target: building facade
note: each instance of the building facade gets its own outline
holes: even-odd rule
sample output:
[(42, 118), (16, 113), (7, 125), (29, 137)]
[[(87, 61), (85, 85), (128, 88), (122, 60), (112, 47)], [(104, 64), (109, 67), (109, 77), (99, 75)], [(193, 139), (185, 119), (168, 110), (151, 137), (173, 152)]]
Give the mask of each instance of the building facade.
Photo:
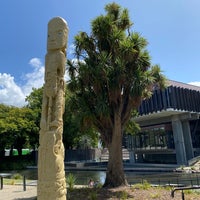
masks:
[(183, 165), (187, 165), (189, 160), (199, 155), (200, 155), (200, 105), (200, 87), (169, 80), (167, 89), (162, 90), (158, 89), (154, 90), (152, 97), (143, 101), (139, 109), (139, 116), (134, 119), (141, 127), (141, 132), (135, 135), (126, 135), (126, 145), (130, 152), (130, 158), (131, 162), (167, 163), (170, 163)]

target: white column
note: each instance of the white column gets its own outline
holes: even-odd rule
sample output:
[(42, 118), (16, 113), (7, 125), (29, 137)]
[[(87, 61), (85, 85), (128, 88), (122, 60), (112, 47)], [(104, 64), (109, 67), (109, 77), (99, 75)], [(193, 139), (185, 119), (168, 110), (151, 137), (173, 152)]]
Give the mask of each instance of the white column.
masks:
[(177, 118), (173, 118), (172, 121), (172, 125), (174, 140), (175, 148), (176, 152), (176, 156), (177, 164), (183, 165), (187, 165), (187, 161), (185, 147), (183, 132), (182, 124), (180, 120)]
[(194, 154), (192, 142), (191, 134), (189, 122), (190, 121), (186, 120), (182, 122), (183, 132), (185, 147), (187, 159), (188, 160), (192, 159), (194, 156)]
[(130, 163), (133, 164), (136, 162), (135, 159), (135, 151), (133, 150), (129, 150)]

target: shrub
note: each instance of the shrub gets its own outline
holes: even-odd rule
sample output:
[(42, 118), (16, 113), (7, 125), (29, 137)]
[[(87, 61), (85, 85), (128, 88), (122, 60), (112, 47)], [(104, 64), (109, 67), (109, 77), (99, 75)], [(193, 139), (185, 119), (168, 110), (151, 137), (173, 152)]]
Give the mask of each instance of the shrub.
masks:
[(121, 191), (120, 194), (120, 199), (124, 200), (128, 199), (128, 193), (125, 191)]
[(72, 190), (74, 188), (76, 181), (76, 177), (71, 173), (70, 173), (67, 175), (66, 182), (69, 189), (70, 190)]
[(147, 189), (151, 188), (151, 184), (149, 183), (147, 182), (149, 181), (144, 180), (143, 183), (135, 184), (131, 187), (134, 189), (135, 189), (135, 188), (147, 190)]
[(18, 173), (17, 173), (13, 175), (12, 174), (12, 179), (19, 180), (20, 179), (21, 180), (22, 179), (22, 175)]
[(93, 190), (92, 190), (89, 195), (89, 200), (97, 200), (97, 192)]

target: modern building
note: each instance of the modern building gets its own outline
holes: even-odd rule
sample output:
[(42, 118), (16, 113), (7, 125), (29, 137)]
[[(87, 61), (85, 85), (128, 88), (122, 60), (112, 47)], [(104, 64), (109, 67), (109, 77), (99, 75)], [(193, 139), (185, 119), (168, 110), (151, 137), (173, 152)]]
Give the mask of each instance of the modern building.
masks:
[(141, 132), (135, 135), (128, 135), (126, 138), (126, 145), (130, 152), (130, 158), (131, 162), (165, 163), (175, 163), (181, 165), (187, 165), (189, 160), (199, 155), (200, 155), (200, 87), (169, 80), (167, 89), (162, 90), (158, 89), (154, 90), (152, 97), (143, 101), (139, 109), (139, 115), (135, 120), (141, 126)]

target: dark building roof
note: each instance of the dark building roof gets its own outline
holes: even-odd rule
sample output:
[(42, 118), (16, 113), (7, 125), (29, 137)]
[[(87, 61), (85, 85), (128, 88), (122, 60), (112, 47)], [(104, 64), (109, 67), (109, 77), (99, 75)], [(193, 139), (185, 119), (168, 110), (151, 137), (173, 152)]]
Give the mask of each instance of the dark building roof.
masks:
[(146, 115), (157, 112), (171, 110), (181, 111), (194, 112), (200, 112), (200, 87), (178, 82), (176, 81), (168, 80), (168, 87), (163, 90), (158, 89), (154, 90), (152, 97), (149, 99), (143, 100), (138, 110), (140, 115)]
[(172, 80), (167, 80), (167, 84), (168, 86), (172, 86), (177, 87), (184, 88), (192, 90), (200, 91), (200, 87), (198, 86), (193, 85), (180, 82)]

